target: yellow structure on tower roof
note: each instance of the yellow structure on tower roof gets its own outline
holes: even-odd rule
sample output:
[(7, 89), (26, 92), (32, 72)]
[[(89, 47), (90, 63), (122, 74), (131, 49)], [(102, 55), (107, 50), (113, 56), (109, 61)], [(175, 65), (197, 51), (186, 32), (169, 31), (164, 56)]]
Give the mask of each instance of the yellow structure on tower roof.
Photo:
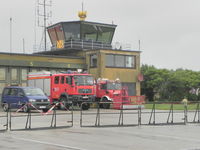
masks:
[(83, 8), (83, 2), (82, 5), (82, 11), (80, 11), (79, 10), (78, 15), (81, 21), (85, 21), (85, 20), (87, 16), (87, 11), (84, 11)]

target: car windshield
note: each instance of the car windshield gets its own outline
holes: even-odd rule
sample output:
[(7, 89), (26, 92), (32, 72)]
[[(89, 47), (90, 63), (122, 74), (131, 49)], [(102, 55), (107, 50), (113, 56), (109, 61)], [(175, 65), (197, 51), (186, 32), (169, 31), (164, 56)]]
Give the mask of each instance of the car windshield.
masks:
[(26, 96), (44, 96), (45, 95), (43, 91), (41, 89), (37, 88), (25, 88), (24, 91)]
[(121, 88), (121, 83), (109, 82), (107, 84), (107, 90), (121, 90), (122, 86)]
[(93, 79), (93, 77), (91, 76), (82, 75), (80, 76), (76, 75), (75, 77), (74, 75), (74, 79), (75, 85), (93, 85), (94, 84)]

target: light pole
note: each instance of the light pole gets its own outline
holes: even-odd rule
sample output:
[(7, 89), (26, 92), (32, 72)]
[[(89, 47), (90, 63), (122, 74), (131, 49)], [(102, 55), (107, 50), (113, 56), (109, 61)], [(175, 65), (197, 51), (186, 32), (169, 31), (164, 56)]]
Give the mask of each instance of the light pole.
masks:
[(12, 53), (12, 17), (10, 17), (10, 53)]

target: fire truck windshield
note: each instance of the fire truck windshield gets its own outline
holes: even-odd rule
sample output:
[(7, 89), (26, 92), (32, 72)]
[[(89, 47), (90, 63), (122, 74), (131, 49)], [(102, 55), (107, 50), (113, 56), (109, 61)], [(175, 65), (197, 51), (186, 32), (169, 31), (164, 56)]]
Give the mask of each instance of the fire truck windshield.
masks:
[(93, 85), (94, 84), (93, 79), (93, 77), (92, 76), (80, 75), (82, 76), (77, 75), (75, 76), (74, 77), (75, 85)]
[(121, 88), (121, 83), (109, 82), (107, 84), (107, 90), (121, 90), (122, 86)]

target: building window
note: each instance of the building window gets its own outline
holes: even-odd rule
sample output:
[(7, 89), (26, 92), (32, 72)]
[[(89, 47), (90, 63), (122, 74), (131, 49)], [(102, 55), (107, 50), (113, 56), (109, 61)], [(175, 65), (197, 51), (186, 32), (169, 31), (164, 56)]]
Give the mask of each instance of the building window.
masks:
[(26, 81), (27, 79), (27, 69), (22, 69), (21, 72), (21, 77), (23, 81)]
[(5, 68), (0, 68), (0, 80), (5, 80), (6, 76), (6, 74), (5, 76), (6, 72)]
[(11, 69), (11, 79), (12, 81), (16, 81), (17, 79), (17, 69), (13, 69), (15, 68)]
[(90, 67), (97, 67), (97, 54), (92, 54), (94, 55), (90, 55)]
[(135, 56), (120, 55), (116, 55), (108, 54), (106, 56), (106, 67), (112, 67), (127, 68), (134, 68), (136, 67), (135, 62)]
[(3, 90), (6, 85), (6, 83), (0, 83), (0, 92), (1, 94)]
[(115, 55), (115, 67), (125, 67), (125, 56), (121, 55)]
[(21, 85), (21, 86), (26, 87), (27, 85), (27, 83), (26, 82), (22, 82)]
[(114, 55), (106, 55), (106, 66), (109, 67), (114, 67)]
[(134, 67), (135, 69), (135, 59), (134, 61), (135, 57), (133, 56), (126, 56), (126, 67)]

